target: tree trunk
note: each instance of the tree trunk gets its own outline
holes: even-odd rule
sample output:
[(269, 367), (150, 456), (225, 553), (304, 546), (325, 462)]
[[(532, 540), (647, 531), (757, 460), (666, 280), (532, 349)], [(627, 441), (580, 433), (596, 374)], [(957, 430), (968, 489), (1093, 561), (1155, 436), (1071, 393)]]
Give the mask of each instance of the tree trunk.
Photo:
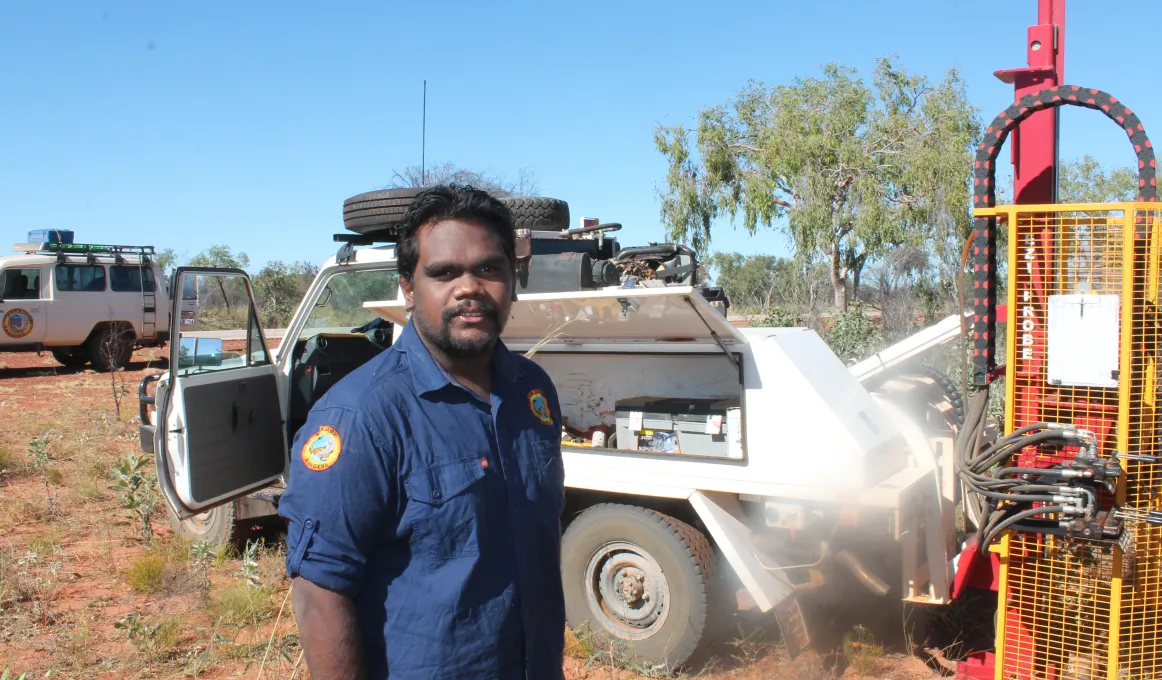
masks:
[(847, 300), (845, 282), (845, 276), (843, 271), (840, 250), (837, 243), (832, 248), (830, 266), (830, 274), (834, 292), (834, 302), (836, 309), (842, 312), (847, 312)]
[(853, 278), (853, 283), (852, 300), (857, 301), (860, 299), (860, 291), (862, 271), (866, 263), (867, 257), (866, 252), (858, 256), (853, 256), (848, 266), (848, 271), (852, 272)]

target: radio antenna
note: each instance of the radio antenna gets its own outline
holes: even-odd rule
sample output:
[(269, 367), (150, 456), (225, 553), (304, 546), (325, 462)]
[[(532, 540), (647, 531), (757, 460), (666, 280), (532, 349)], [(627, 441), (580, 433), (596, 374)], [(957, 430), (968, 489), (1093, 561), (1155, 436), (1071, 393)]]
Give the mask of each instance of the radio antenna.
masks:
[(426, 187), (426, 78), (423, 82), (422, 129), (421, 172), (421, 185)]

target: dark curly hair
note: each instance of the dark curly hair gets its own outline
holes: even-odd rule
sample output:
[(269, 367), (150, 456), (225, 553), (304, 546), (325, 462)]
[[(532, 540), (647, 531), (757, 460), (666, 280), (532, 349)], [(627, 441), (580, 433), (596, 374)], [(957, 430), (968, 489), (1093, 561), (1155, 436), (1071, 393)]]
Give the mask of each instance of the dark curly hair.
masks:
[(419, 252), (417, 233), (425, 225), (448, 220), (460, 220), (484, 227), (494, 232), (500, 239), (505, 254), (515, 271), (515, 234), (513, 218), (509, 209), (504, 203), (485, 191), (470, 186), (450, 184), (428, 188), (416, 195), (399, 222), (396, 252), (398, 272), (403, 279), (411, 281), (418, 262)]

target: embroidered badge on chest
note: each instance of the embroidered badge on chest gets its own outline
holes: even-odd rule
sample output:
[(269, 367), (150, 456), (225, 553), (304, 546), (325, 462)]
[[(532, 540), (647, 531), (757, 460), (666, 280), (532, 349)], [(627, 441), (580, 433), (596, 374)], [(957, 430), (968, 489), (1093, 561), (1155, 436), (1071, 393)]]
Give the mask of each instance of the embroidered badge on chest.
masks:
[(551, 412), (548, 401), (543, 392), (539, 389), (534, 389), (528, 395), (529, 407), (533, 414), (545, 425), (552, 425), (553, 421)]
[(324, 425), (320, 427), (318, 432), (311, 436), (303, 446), (301, 455), (304, 466), (313, 471), (323, 471), (332, 466), (337, 460), (341, 452), (342, 442), (340, 434), (332, 427)]

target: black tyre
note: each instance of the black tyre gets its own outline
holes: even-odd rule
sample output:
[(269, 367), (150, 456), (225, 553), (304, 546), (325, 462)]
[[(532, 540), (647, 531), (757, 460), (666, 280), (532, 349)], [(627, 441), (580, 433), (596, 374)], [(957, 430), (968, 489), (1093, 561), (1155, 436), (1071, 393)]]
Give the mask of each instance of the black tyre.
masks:
[(509, 208), (513, 216), (515, 228), (548, 231), (556, 231), (568, 229), (570, 225), (570, 215), (568, 203), (561, 200), (550, 198), (506, 197), (501, 199)]
[(233, 501), (181, 521), (167, 504), (167, 514), (170, 525), (176, 535), (191, 543), (205, 542), (215, 545), (233, 541), (235, 537), (235, 507)]
[(102, 372), (122, 369), (130, 362), (135, 342), (135, 336), (132, 330), (123, 324), (114, 324), (101, 327), (95, 331), (88, 341), (88, 353), (89, 359), (95, 369)]
[(89, 362), (89, 358), (85, 352), (84, 347), (66, 347), (62, 348), (55, 348), (50, 351), (57, 362), (67, 367), (74, 368), (80, 368), (84, 366)]
[(562, 574), (567, 622), (580, 637), (593, 636), (600, 648), (617, 650), (626, 660), (674, 669), (688, 660), (703, 639), (710, 613), (713, 554), (707, 537), (692, 526), (652, 510), (628, 505), (600, 504), (585, 510), (570, 524), (562, 539)]
[(368, 192), (354, 196), (344, 201), (343, 212), (345, 227), (350, 231), (360, 234), (369, 234), (396, 226), (415, 197), (424, 189), (420, 188), (403, 188)]

